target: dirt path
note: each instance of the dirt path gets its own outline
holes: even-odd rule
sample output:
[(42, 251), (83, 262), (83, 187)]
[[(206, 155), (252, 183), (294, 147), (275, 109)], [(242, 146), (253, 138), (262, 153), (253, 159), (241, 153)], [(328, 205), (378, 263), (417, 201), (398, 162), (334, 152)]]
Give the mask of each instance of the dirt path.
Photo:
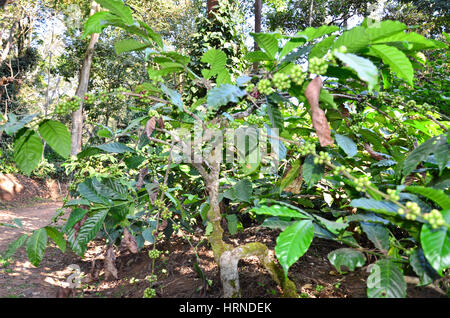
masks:
[[(68, 271), (67, 267), (73, 259), (70, 255), (63, 255), (55, 246), (50, 245), (46, 250), (43, 262), (37, 267), (33, 266), (28, 260), (24, 246), (20, 248), (13, 258), (12, 262), (3, 268), (0, 267), (0, 297), (54, 297), (58, 287), (67, 275)], [(0, 227), (0, 254), (5, 251), (10, 243), (22, 234), (29, 234), (34, 230), (49, 224), (57, 209), (63, 206), (61, 202), (36, 203), (31, 207), (16, 208), (5, 210), (0, 210), (0, 222), (9, 223), (13, 223), (14, 218), (20, 219), (23, 225), (23, 228)]]

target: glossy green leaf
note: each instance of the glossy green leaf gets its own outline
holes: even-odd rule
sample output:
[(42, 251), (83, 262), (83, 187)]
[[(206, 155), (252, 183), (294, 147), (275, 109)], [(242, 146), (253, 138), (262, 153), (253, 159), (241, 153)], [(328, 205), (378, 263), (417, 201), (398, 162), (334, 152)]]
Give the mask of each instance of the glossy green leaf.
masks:
[(105, 151), (109, 153), (118, 153), (133, 152), (135, 151), (131, 148), (122, 143), (116, 142), (112, 142), (110, 143), (94, 146), (97, 148)]
[(164, 93), (169, 97), (171, 102), (176, 106), (177, 106), (180, 111), (183, 111), (184, 109), (184, 104), (182, 100), (181, 94), (175, 90), (167, 87), (163, 84), (161, 84), (161, 88)]
[(427, 260), (421, 248), (416, 248), (411, 254), (409, 260), (411, 266), (420, 279), (420, 286), (427, 285), (431, 283), (436, 279), (440, 278), (439, 274), (436, 272)]
[[(424, 224), (421, 231), (420, 236), (420, 241), (426, 258), (434, 269), (442, 276), (444, 270), (450, 267), (450, 231), (447, 227), (443, 227), (436, 229), (432, 229), (429, 224)], [(450, 224), (450, 210), (445, 210), (441, 212), (447, 224)]]
[(292, 224), (283, 231), (278, 237), (276, 241), (275, 253), (284, 271), (286, 278), (291, 265), (295, 263), (308, 249), (314, 237), (314, 228), (311, 220), (302, 220)]
[(440, 147), (446, 144), (447, 142), (445, 135), (440, 135), (427, 140), (421, 144), (411, 152), (405, 160), (403, 164), (403, 175), (408, 176), (417, 166), (417, 165), (427, 158), (430, 154), (434, 152)]
[(103, 7), (103, 8), (107, 9), (112, 13), (121, 18), (124, 23), (130, 25), (132, 25), (134, 22), (131, 9), (128, 5), (127, 7), (122, 0), (97, 0), (95, 1)]
[(139, 41), (132, 39), (124, 39), (114, 43), (115, 50), (117, 55), (124, 53), (124, 52), (137, 51), (143, 50), (151, 46), (151, 44), (149, 43), (143, 43)]
[(230, 84), (224, 84), (217, 87), (217, 86), (210, 90), (207, 95), (207, 103), (209, 107), (216, 109), (231, 102), (235, 103), (239, 102), (239, 99), (246, 95), (246, 92), (238, 87)]
[(314, 158), (312, 155), (308, 155), (305, 160), (302, 167), (302, 175), (304, 180), (308, 187), (309, 188), (313, 187), (320, 179), (322, 179), (324, 171), (324, 165), (316, 164), (314, 164)]
[(450, 197), (442, 190), (435, 189), (427, 187), (419, 186), (409, 186), (404, 189), (408, 192), (419, 194), (431, 200), (445, 210), (450, 209)]
[(378, 82), (378, 71), (376, 66), (368, 59), (355, 55), (351, 53), (346, 53), (334, 52), (334, 55), (340, 60), (347, 66), (355, 71), (358, 75), (361, 80), (367, 82), (369, 90), (372, 90)]
[(357, 147), (353, 140), (346, 136), (338, 134), (335, 134), (335, 138), (336, 142), (341, 149), (346, 153), (348, 157), (352, 157), (356, 155), (357, 153)]
[(392, 261), (388, 259), (381, 259), (372, 266), (371, 273), (367, 279), (367, 296), (370, 298), (402, 298), (406, 297), (406, 289), (407, 285), (404, 279), (402, 270)]
[(393, 216), (397, 215), (398, 206), (393, 203), (389, 201), (379, 201), (374, 199), (366, 198), (358, 198), (360, 199), (355, 199), (351, 201), (350, 206), (366, 210)]
[(39, 132), (41, 136), (47, 143), (52, 149), (64, 158), (68, 158), (70, 154), (71, 148), (71, 135), (69, 131), (65, 125), (57, 121), (51, 120), (45, 120), (40, 123), (39, 128)]
[(388, 65), (397, 76), (405, 80), (411, 85), (413, 85), (413, 81), (414, 73), (413, 66), (408, 58), (403, 52), (392, 46), (382, 45), (373, 45), (370, 49), (378, 55), (382, 60), (384, 64)]
[(253, 37), (255, 41), (259, 46), (261, 48), (273, 59), (275, 56), (278, 50), (278, 42), (277, 38), (273, 35), (265, 33), (250, 33)]
[(50, 237), (56, 244), (60, 250), (64, 253), (66, 249), (66, 242), (63, 235), (59, 230), (54, 227), (50, 226), (46, 226), (45, 229), (47, 233), (48, 237)]
[(28, 237), (28, 235), (24, 234), (20, 236), (15, 240), (13, 242), (9, 244), (8, 248), (4, 254), (2, 254), (2, 257), (6, 259), (7, 259), (13, 256), (20, 247), (24, 244)]
[(35, 131), (27, 128), (23, 128), (23, 129), (19, 131), (14, 142), (14, 159), (19, 169), (28, 175), (36, 168), (41, 160), (43, 151), (43, 145), (40, 138)]
[(87, 248), (87, 244), (94, 239), (102, 226), (105, 218), (108, 212), (106, 209), (98, 211), (93, 215), (88, 218), (83, 224), (79, 230), (75, 239), (74, 235), (69, 235), (68, 241), (73, 251), (79, 255), (79, 256), (83, 256)]
[(366, 263), (366, 258), (363, 253), (351, 248), (340, 248), (329, 253), (327, 256), (329, 260), (335, 267), (339, 273), (342, 273), (342, 266), (347, 267), (349, 271), (354, 271), (356, 267), (361, 267)]
[(251, 211), (257, 213), (255, 214), (264, 215), (268, 215), (278, 217), (285, 217), (301, 219), (304, 218), (310, 219), (310, 216), (306, 214), (305, 215), (303, 210), (296, 208), (295, 210), (283, 205), (276, 204), (269, 206), (264, 205), (257, 207), (252, 208)]
[(296, 160), (292, 165), (290, 169), (283, 179), (281, 180), (280, 187), (280, 191), (281, 191), (294, 181), (299, 175), (301, 167), (301, 163), (300, 160)]
[(45, 228), (40, 228), (42, 229), (35, 230), (32, 234), (28, 239), (26, 245), (26, 250), (29, 261), (35, 266), (39, 266), (39, 265), (43, 258), (45, 250), (47, 246), (48, 238)]
[(360, 222), (361, 227), (366, 234), (369, 239), (374, 245), (377, 249), (386, 251), (389, 250), (390, 243), (389, 238), (389, 232), (385, 225), (374, 223), (372, 223)]
[[(355, 27), (345, 32), (337, 38), (332, 48), (334, 49), (338, 49), (342, 46), (346, 47), (349, 53), (361, 51), (363, 49), (367, 48), (370, 42), (368, 35), (366, 33), (366, 29), (360, 26), (359, 27)], [(339, 54), (344, 54), (343, 52)]]

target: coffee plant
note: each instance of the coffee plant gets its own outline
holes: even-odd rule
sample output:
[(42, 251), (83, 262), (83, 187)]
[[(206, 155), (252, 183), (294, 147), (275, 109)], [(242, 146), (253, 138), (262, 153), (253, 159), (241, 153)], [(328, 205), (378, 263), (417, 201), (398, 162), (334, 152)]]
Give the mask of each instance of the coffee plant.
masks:
[[(244, 66), (258, 61), (260, 69), (256, 74), (250, 71), (239, 77), (231, 76), (226, 51), (213, 47), (202, 54), (200, 73), (190, 70), (190, 57), (166, 49), (160, 36), (144, 22), (133, 17), (131, 9), (118, 1), (97, 0), (107, 11), (97, 12), (85, 23), (85, 34), (99, 33), (108, 26), (123, 29), (131, 36), (115, 44), (117, 54), (140, 50), (148, 51), (150, 80), (129, 91), (117, 92), (142, 102), (134, 108), (135, 116), (129, 127), (119, 132), (105, 126), (102, 133), (108, 142), (88, 146), (66, 164), (66, 168), (77, 173), (70, 197), (63, 205), (72, 212), (62, 228), (51, 224), (13, 242), (6, 253), (9, 257), (24, 243), (31, 263), (38, 266), (42, 259), (50, 237), (64, 253), (67, 246), (82, 257), (92, 239), (103, 238), (109, 247), (124, 245), (135, 254), (147, 242), (154, 244), (149, 256), (153, 262), (165, 252), (156, 249), (156, 242), (167, 238), (180, 229), (193, 234), (193, 224), (202, 224), (220, 271), (224, 297), (240, 297), (238, 260), (248, 256), (256, 256), (282, 290), (285, 297), (298, 297), (296, 286), (289, 278), (289, 269), (309, 248), (314, 238), (336, 241), (346, 246), (328, 253), (328, 258), (339, 273), (368, 265), (368, 255), (376, 261), (369, 266), (370, 274), (367, 280), (367, 297), (406, 297), (405, 273), (415, 273), (422, 285), (439, 282), (444, 288), (450, 265), (450, 200), (448, 195), (450, 142), (448, 119), (439, 106), (401, 95), (413, 87), (415, 62), (422, 51), (447, 49), (446, 43), (422, 37), (400, 22), (388, 20), (374, 24), (367, 21), (346, 31), (334, 26), (310, 27), (291, 36), (275, 33), (251, 34), (261, 50), (246, 53)], [(0, 128), (14, 137), (14, 157), (19, 169), (28, 174), (40, 163), (42, 152), (42, 139), (60, 155), (67, 159), (70, 151), (70, 135), (65, 125), (51, 117), (25, 116), (19, 121), (12, 116)], [(275, 245), (276, 260), (271, 259), (267, 246), (258, 241), (234, 247), (223, 240), (224, 230), (233, 234), (241, 229), (244, 214), (263, 227), (281, 230)], [(268, 142), (269, 151), (263, 156), (254, 148), (234, 149), (239, 160), (231, 162), (218, 160), (224, 150), (217, 146), (214, 131), (224, 131), (230, 127), (251, 139)], [(206, 96), (195, 100), (182, 97), (190, 95), (172, 81), (173, 74), (183, 74), (207, 91)], [(55, 111), (58, 115), (75, 109), (80, 101), (68, 99)], [(109, 174), (98, 164), (106, 158), (119, 168)], [(152, 285), (157, 279), (153, 270), (144, 297), (156, 297)], [(203, 136), (191, 143), (190, 135), (179, 131), (200, 132)], [(403, 90), (389, 90), (394, 82), (401, 83)], [(194, 160), (199, 150), (203, 160)], [(222, 219), (227, 219), (227, 229), (223, 227)], [(87, 95), (86, 103), (96, 99)]]

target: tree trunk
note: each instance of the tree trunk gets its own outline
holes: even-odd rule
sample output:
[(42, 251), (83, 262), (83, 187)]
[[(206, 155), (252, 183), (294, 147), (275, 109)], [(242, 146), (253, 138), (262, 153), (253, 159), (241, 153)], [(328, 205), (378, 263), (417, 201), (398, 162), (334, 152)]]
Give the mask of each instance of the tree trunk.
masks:
[[(80, 108), (76, 111), (72, 113), (72, 144), (71, 155), (77, 155), (81, 151), (82, 141), (83, 119), (83, 106), (84, 96), (87, 92), (90, 73), (95, 46), (98, 41), (99, 34), (95, 33), (96, 34), (92, 34), (90, 40), (86, 53), (80, 72), (79, 77), (79, 83), (78, 87), (76, 91), (76, 95), (81, 99), (81, 103)], [(95, 13), (99, 9), (99, 5), (94, 1), (93, 1), (91, 9), (91, 15)]]
[[(261, 15), (262, 7), (262, 0), (255, 0), (254, 9), (255, 22), (254, 27), (254, 33), (260, 33), (261, 31), (261, 21), (262, 13)], [(255, 73), (258, 67), (258, 62), (254, 62), (253, 65), (253, 70)], [(254, 45), (254, 51), (256, 51), (259, 49), (258, 45), (255, 40)]]

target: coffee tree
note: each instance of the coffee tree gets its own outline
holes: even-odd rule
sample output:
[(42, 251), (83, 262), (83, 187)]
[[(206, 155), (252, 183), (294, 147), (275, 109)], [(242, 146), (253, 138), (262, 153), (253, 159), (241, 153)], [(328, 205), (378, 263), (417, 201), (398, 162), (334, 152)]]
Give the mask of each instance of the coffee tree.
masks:
[[(124, 164), (124, 171), (110, 176), (91, 170), (80, 177), (64, 207), (72, 210), (63, 228), (53, 224), (20, 237), (9, 248), (6, 255), (11, 256), (19, 246), (25, 244), (30, 261), (37, 266), (43, 257), (50, 236), (63, 252), (67, 245), (82, 257), (90, 241), (100, 235), (108, 244), (106, 261), (113, 263), (113, 246), (121, 244), (136, 254), (147, 240), (154, 245), (149, 255), (153, 262), (164, 252), (156, 250), (156, 243), (181, 228), (191, 232), (196, 221), (202, 223), (217, 264), (225, 297), (240, 297), (238, 262), (243, 257), (256, 256), (288, 297), (297, 297), (296, 285), (288, 278), (289, 269), (308, 249), (315, 237), (340, 242), (347, 246), (329, 253), (328, 258), (340, 273), (362, 267), (368, 262), (367, 255), (375, 256), (367, 282), (367, 296), (372, 297), (406, 297), (405, 272), (415, 272), (423, 285), (446, 279), (450, 265), (450, 200), (447, 193), (449, 144), (448, 125), (439, 107), (406, 98), (388, 87), (394, 80), (407, 87), (414, 85), (414, 67), (421, 51), (446, 48), (446, 44), (426, 38), (412, 31), (403, 23), (389, 20), (375, 23), (367, 19), (360, 25), (344, 31), (334, 26), (310, 27), (291, 36), (275, 33), (251, 34), (261, 50), (246, 53), (247, 64), (259, 62), (259, 70), (236, 78), (230, 73), (226, 54), (221, 49), (210, 49), (203, 54), (201, 76), (189, 69), (190, 58), (166, 48), (160, 36), (145, 23), (134, 18), (131, 10), (120, 1), (98, 0), (105, 10), (92, 15), (85, 25), (85, 34), (98, 33), (110, 26), (128, 31), (130, 37), (115, 44), (117, 54), (145, 49), (149, 60), (150, 81), (142, 83), (133, 92), (122, 90), (116, 93), (146, 100), (134, 109), (136, 116), (128, 127), (120, 132), (105, 128), (106, 143), (86, 147), (74, 160), (86, 162), (108, 153)], [(17, 121), (7, 121), (1, 128), (15, 136), (15, 158), (19, 167), (28, 174), (39, 162), (42, 151), (41, 137), (57, 152), (66, 157), (70, 151), (70, 136), (64, 125), (55, 120), (33, 116)], [(244, 213), (264, 227), (280, 229), (275, 248), (276, 260), (271, 258), (268, 247), (257, 241), (234, 247), (223, 240), (224, 231), (235, 233), (242, 227), (241, 220)], [(208, 93), (190, 104), (183, 100), (183, 86), (177, 85), (171, 79), (181, 73)], [(145, 292), (145, 297), (154, 297), (155, 291), (152, 285)], [(159, 279), (151, 273), (150, 284)]]

